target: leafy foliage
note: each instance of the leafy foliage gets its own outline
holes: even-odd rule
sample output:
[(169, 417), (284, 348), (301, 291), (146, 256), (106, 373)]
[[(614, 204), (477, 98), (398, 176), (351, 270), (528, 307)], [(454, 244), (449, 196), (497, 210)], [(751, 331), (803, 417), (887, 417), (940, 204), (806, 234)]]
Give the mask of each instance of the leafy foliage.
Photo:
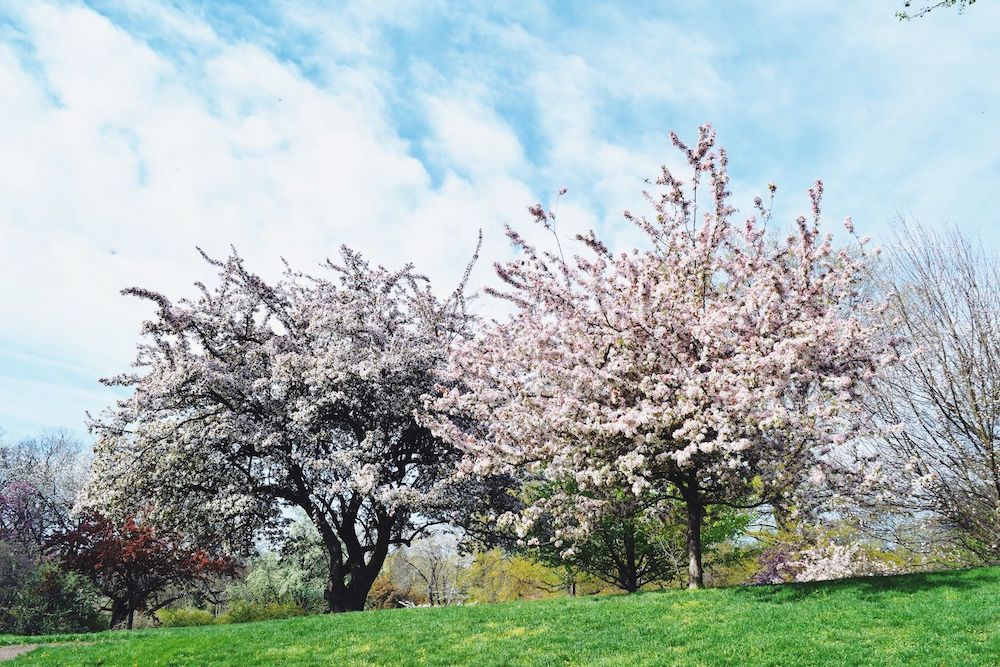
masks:
[(214, 615), (209, 611), (201, 609), (183, 607), (185, 608), (167, 609), (163, 609), (157, 612), (157, 617), (160, 623), (163, 627), (186, 627), (206, 625), (212, 624), (216, 622)]
[(289, 618), (305, 615), (305, 610), (300, 606), (293, 603), (278, 603), (274, 602), (265, 604), (239, 601), (232, 604), (226, 614), (220, 618), (220, 623), (241, 623)]
[(19, 589), (10, 610), (0, 610), (0, 616), (5, 616), (3, 631), (26, 635), (95, 631), (105, 628), (106, 624), (98, 609), (98, 593), (86, 578), (71, 572), (64, 572), (55, 564), (47, 563), (33, 570)]
[(227, 587), (227, 593), (230, 604), (266, 605), (271, 604), (294, 604), (305, 610), (318, 611), (325, 608), (324, 598), (325, 574), (313, 572), (297, 563), (273, 553), (266, 553), (250, 562), (249, 567), (242, 581)]
[(155, 596), (171, 589), (183, 591), (197, 584), (208, 584), (220, 577), (233, 576), (237, 564), (230, 558), (209, 552), (205, 549), (189, 547), (176, 536), (159, 533), (147, 524), (141, 524), (129, 516), (121, 525), (97, 513), (82, 517), (76, 527), (54, 536), (49, 543), (49, 549), (58, 554), (63, 567), (90, 579), (101, 593), (112, 600), (112, 627), (124, 623), (131, 629), (135, 612), (144, 610)]

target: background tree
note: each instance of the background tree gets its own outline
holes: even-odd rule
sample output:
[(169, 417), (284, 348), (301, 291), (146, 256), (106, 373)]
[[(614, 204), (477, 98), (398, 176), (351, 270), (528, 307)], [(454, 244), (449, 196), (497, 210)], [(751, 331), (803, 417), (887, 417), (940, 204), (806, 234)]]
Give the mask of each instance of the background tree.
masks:
[(889, 258), (892, 323), (908, 342), (907, 355), (876, 384), (868, 405), (871, 417), (884, 428), (877, 446), (895, 509), (905, 514), (933, 519), (919, 532), (927, 538), (935, 532), (934, 523), (946, 529), (956, 544), (990, 562), (1000, 562), (1000, 264), (995, 254), (961, 236), (957, 229), (938, 233), (918, 226), (906, 227)]
[(402, 567), (396, 568), (402, 590), (421, 589), (429, 605), (434, 606), (450, 605), (463, 602), (467, 596), (462, 576), (472, 561), (470, 556), (459, 551), (460, 536), (450, 532), (438, 532), (415, 541), (412, 545), (399, 549), (393, 556)]
[[(609, 505), (586, 539), (576, 541), (568, 551), (552, 536), (552, 525), (548, 522), (538, 522), (529, 536), (529, 543), (536, 542), (526, 551), (552, 567), (566, 565), (626, 592), (634, 592), (650, 584), (670, 585), (683, 577), (687, 569), (686, 518), (684, 504), (667, 500), (648, 507), (634, 498), (627, 496), (620, 501)], [(750, 513), (721, 506), (707, 507), (702, 526), (702, 550), (709, 554), (722, 544), (744, 534), (752, 518)]]
[(78, 492), (82, 488), (88, 469), (83, 446), (66, 431), (54, 429), (35, 438), (26, 438), (13, 443), (0, 442), (0, 540), (19, 543), (37, 550), (53, 532), (68, 528), (72, 523), (70, 515)]
[(259, 605), (278, 604), (293, 604), (308, 612), (325, 610), (324, 591), (329, 569), (328, 556), (322, 540), (312, 521), (300, 511), (296, 515), (281, 543), (252, 559), (245, 570), (242, 580), (227, 588), (228, 602)]
[(560, 594), (569, 595), (597, 592), (601, 587), (601, 582), (595, 582), (588, 576), (582, 575), (561, 561), (554, 568), (522, 553), (506, 553), (499, 547), (475, 553), (463, 577), (464, 583), (471, 602), (493, 603), (547, 597)]
[(52, 430), (35, 437), (12, 442), (0, 439), (0, 631), (27, 634), (42, 632), (68, 632), (93, 629), (98, 613), (86, 607), (97, 598), (89, 583), (74, 575), (66, 575), (47, 559), (44, 549), (45, 541), (55, 533), (72, 525), (71, 510), (87, 469), (87, 463), (83, 446), (65, 431)]
[[(99, 610), (99, 594), (87, 579), (75, 573), (64, 571), (57, 563), (47, 562), (34, 567), (19, 584), (8, 605), (0, 604), (0, 632), (22, 635), (88, 632), (106, 629), (106, 622)], [(0, 592), (7, 582), (0, 581)], [(4, 556), (0, 552), (0, 565)]]
[(82, 518), (73, 528), (55, 535), (48, 543), (49, 550), (57, 554), (64, 568), (89, 578), (100, 592), (110, 600), (111, 626), (132, 629), (136, 611), (154, 612), (159, 608), (182, 597), (196, 585), (211, 585), (221, 578), (235, 575), (236, 564), (232, 559), (211, 553), (204, 549), (187, 546), (180, 538), (157, 533), (151, 526), (137, 523), (132, 517), (119, 524), (103, 516), (95, 514)]
[(314, 522), (327, 554), (326, 600), (329, 611), (359, 610), (391, 547), (408, 544), (431, 526), (469, 514), (496, 495), (470, 479), (451, 481), (461, 452), (415, 420), (423, 394), (431, 390), (455, 340), (468, 334), (470, 323), (461, 286), (444, 302), (433, 295), (427, 280), (408, 265), (397, 271), (371, 266), (355, 252), (343, 247), (340, 264), (326, 263), (333, 278), (310, 276), (288, 269), (283, 279), (272, 285), (247, 270), (236, 254), (224, 262), (208, 259), (219, 271), (219, 284), (214, 290), (198, 283), (200, 297), (175, 303), (160, 294), (136, 288), (125, 291), (156, 303), (158, 315), (143, 326), (149, 341), (140, 345), (136, 365), (145, 372), (112, 378), (106, 383), (131, 388), (133, 393), (92, 424), (98, 437), (89, 505), (117, 515), (138, 513), (144, 520), (194, 536), (226, 536), (230, 547), (248, 553), (259, 532), (281, 528), (286, 507), (299, 507)]
[[(714, 131), (704, 125), (697, 145), (691, 149), (672, 134), (675, 145), (686, 155), (692, 176), (686, 185), (664, 166), (657, 182), (664, 192), (647, 196), (654, 210), (653, 220), (625, 214), (649, 238), (647, 247), (616, 254), (592, 232), (577, 237), (587, 253), (566, 259), (560, 242), (556, 252), (540, 251), (512, 229), (508, 235), (523, 257), (496, 268), (508, 291), (492, 292), (515, 306), (511, 318), (488, 326), (475, 340), (456, 349), (445, 387), (435, 402), (434, 431), (468, 452), (464, 470), (470, 474), (504, 472), (557, 484), (561, 491), (538, 499), (511, 520), (522, 539), (537, 521), (552, 517), (554, 537), (567, 547), (588, 537), (614, 502), (629, 494), (644, 502), (674, 499), (686, 506), (690, 586), (703, 584), (701, 529), (707, 506), (778, 504), (831, 459), (826, 454), (850, 435), (849, 415), (860, 390), (894, 351), (873, 348), (872, 302), (863, 289), (867, 278), (863, 239), (860, 254), (834, 250), (831, 237), (820, 233), (821, 182), (811, 189), (812, 219), (798, 218), (795, 232), (776, 244), (765, 237), (769, 212), (758, 197), (755, 214), (738, 224), (729, 199), (726, 152), (716, 148)], [(555, 217), (537, 205), (531, 209), (537, 220), (554, 233)]]

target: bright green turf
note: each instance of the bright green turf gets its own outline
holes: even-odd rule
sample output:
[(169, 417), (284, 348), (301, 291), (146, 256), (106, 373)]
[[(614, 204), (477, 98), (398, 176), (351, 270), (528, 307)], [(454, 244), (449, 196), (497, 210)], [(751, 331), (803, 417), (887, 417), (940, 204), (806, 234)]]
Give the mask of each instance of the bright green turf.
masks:
[(352, 665), (368, 664), (501, 665), (519, 664), (644, 665), (1000, 665), (1000, 567), (958, 572), (843, 581), (834, 583), (665, 592), (447, 608), (380, 611), (235, 625), (36, 638), (0, 637), (0, 645), (27, 641), (91, 641), (96, 644), (43, 647), (9, 664), (18, 665)]

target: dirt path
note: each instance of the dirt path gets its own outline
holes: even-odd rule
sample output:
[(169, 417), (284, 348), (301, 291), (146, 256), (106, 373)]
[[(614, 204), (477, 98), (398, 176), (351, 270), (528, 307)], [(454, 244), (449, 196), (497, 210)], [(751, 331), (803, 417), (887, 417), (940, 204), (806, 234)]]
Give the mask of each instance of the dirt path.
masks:
[(34, 644), (25, 644), (4, 646), (0, 646), (0, 662), (9, 661), (33, 650), (45, 646), (89, 646), (95, 642), (54, 642), (56, 643)]
[(0, 646), (0, 662), (11, 660), (25, 653), (27, 653), (33, 650), (39, 646), (38, 644), (24, 644), (22, 645)]

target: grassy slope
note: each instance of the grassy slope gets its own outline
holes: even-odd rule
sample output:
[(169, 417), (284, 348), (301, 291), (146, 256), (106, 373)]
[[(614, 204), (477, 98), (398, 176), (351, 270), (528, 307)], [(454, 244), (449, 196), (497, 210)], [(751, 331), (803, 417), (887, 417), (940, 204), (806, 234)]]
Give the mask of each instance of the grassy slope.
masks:
[[(886, 665), (994, 665), (1000, 662), (1000, 567), (959, 572), (799, 585), (667, 592), (462, 607), (382, 611), (237, 625), (31, 639), (35, 641), (77, 640), (97, 642), (90, 646), (70, 645), (42, 647), (10, 664), (71, 665), (236, 665), (459, 664), (716, 665), (720, 664), (759, 665), (871, 664)], [(26, 638), (0, 637), (1, 645)]]

